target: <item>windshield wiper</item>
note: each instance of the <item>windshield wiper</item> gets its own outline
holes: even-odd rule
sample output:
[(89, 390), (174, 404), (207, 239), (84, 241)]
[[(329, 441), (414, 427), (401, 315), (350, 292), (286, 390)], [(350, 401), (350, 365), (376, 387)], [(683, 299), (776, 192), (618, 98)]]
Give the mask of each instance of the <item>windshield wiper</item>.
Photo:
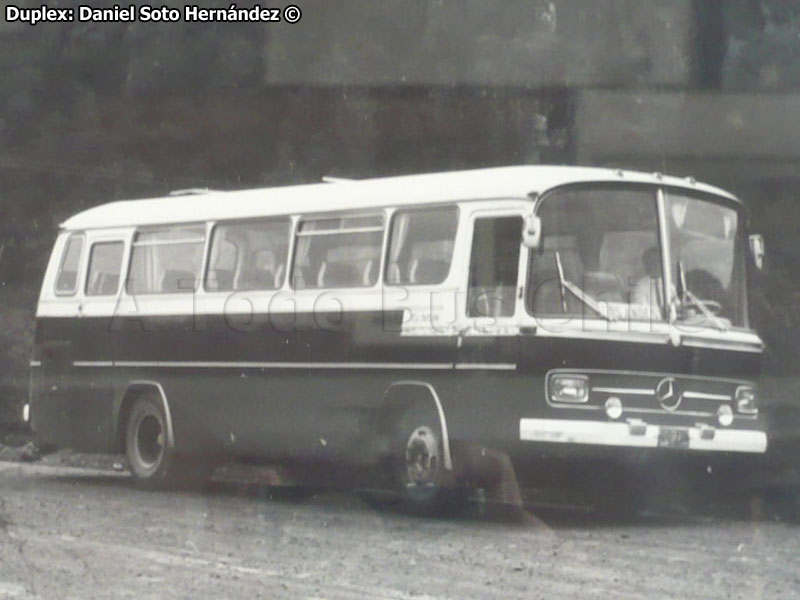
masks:
[(720, 331), (726, 331), (727, 327), (708, 307), (706, 303), (691, 291), (686, 284), (685, 271), (682, 260), (677, 262), (678, 272), (679, 295), (681, 304), (681, 311), (685, 309), (687, 299), (694, 305), (698, 307), (705, 317), (710, 320), (715, 327)]
[(558, 275), (563, 312), (567, 313), (566, 298), (565, 290), (572, 294), (587, 307), (596, 312), (607, 321), (616, 321), (608, 313), (607, 306), (599, 302), (590, 295), (585, 292), (578, 286), (565, 278), (559, 252), (555, 251), (555, 259)]

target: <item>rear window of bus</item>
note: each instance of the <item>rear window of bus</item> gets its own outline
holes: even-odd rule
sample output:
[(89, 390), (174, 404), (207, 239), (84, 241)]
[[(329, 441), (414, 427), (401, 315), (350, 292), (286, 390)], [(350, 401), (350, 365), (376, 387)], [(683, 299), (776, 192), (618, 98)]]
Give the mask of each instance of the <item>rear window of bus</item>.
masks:
[(56, 279), (55, 294), (65, 296), (76, 294), (77, 289), (78, 273), (80, 265), (80, 261), (84, 240), (83, 234), (74, 234), (68, 240), (65, 245)]

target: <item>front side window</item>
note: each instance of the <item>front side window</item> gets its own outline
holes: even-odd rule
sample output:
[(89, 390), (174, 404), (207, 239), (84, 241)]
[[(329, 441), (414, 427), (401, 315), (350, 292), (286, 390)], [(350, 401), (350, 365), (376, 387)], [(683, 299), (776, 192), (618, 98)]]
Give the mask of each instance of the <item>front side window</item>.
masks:
[(386, 283), (393, 285), (430, 285), (442, 283), (447, 277), (451, 265), (455, 238), (458, 225), (458, 210), (456, 206), (441, 208), (397, 211), (393, 216), (385, 276)]
[(538, 212), (542, 222), (542, 238), (538, 248), (531, 251), (527, 295), (528, 308), (536, 316), (585, 316), (595, 318), (643, 320), (661, 320), (665, 319), (661, 250), (659, 242), (656, 190), (582, 187), (554, 192), (545, 198)]
[(144, 229), (137, 232), (134, 238), (129, 272), (126, 288), (129, 294), (189, 293), (196, 290), (202, 266), (205, 237), (205, 226), (181, 226)]
[(68, 240), (64, 248), (60, 266), (56, 277), (55, 292), (58, 295), (73, 295), (77, 290), (77, 281), (81, 255), (84, 239), (82, 235), (72, 235)]
[(666, 196), (666, 214), (671, 262), (670, 266), (674, 289), (672, 294), (678, 320), (706, 327), (733, 326), (745, 326), (745, 252), (736, 209), (705, 200), (668, 192)]
[(265, 221), (256, 221), (244, 223), (220, 224), (215, 228), (212, 239), (210, 261), (205, 285), (209, 291), (270, 290), (281, 288), (285, 279), (290, 233), (290, 219), (285, 219)]
[(384, 228), (383, 214), (368, 216), (334, 217), (301, 220), (298, 225), (297, 240), (292, 273), (292, 284), (296, 289), (358, 287), (371, 287), (377, 283), (380, 265)]
[(114, 295), (118, 292), (124, 245), (122, 241), (117, 242), (105, 242), (93, 244), (91, 248), (86, 285), (86, 296), (93, 296)]

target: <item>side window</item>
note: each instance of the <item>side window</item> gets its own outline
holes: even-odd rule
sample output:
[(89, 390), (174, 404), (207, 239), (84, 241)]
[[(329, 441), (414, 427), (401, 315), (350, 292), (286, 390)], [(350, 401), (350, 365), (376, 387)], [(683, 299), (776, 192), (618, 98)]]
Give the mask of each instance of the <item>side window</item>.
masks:
[(77, 234), (70, 237), (65, 246), (63, 252), (60, 266), (56, 277), (55, 290), (56, 295), (73, 295), (77, 290), (77, 281), (81, 255), (84, 239), (83, 235)]
[(475, 220), (469, 272), (469, 283), (467, 299), (467, 315), (474, 317), (493, 317), (512, 316), (515, 308), (522, 226), (522, 218), (517, 216), (503, 217), (479, 218)]
[(391, 234), (385, 274), (385, 282), (392, 285), (414, 285), (443, 283), (449, 273), (458, 223), (458, 209), (454, 206), (441, 208), (397, 211), (392, 218)]
[(85, 292), (87, 296), (115, 295), (118, 291), (124, 246), (122, 241), (108, 242), (95, 243), (91, 247)]
[(286, 276), (286, 267), (290, 235), (290, 219), (285, 219), (266, 221), (257, 221), (244, 223), (220, 224), (215, 227), (212, 238), (209, 266), (206, 278), (206, 288), (211, 291), (258, 290), (274, 290), (282, 286)]
[(333, 218), (305, 219), (298, 223), (297, 240), (292, 273), (292, 285), (297, 289), (353, 287), (371, 287), (377, 283), (380, 266), (382, 244), (384, 231), (384, 215), (370, 215)]
[(126, 288), (129, 294), (190, 293), (197, 289), (197, 284), (201, 273), (205, 236), (205, 225), (161, 227), (139, 230), (135, 235), (132, 248), (131, 260)]

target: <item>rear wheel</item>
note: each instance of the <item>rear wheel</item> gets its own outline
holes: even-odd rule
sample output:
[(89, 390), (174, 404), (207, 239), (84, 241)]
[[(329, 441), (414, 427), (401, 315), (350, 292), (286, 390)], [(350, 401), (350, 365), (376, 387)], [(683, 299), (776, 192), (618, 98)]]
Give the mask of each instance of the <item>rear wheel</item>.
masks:
[(392, 453), (392, 466), (393, 476), (403, 507), (411, 512), (430, 515), (437, 514), (461, 504), (466, 495), (463, 491), (456, 487), (453, 472), (445, 467), (443, 438), (438, 413), (432, 407), (417, 405), (405, 411), (397, 424), (393, 438)]
[(168, 444), (167, 435), (167, 421), (162, 402), (154, 393), (148, 392), (136, 399), (129, 413), (126, 425), (125, 446), (129, 469), (137, 485), (144, 488), (185, 487), (198, 487), (210, 478), (213, 468), (199, 457), (190, 459), (177, 456), (173, 447)]

